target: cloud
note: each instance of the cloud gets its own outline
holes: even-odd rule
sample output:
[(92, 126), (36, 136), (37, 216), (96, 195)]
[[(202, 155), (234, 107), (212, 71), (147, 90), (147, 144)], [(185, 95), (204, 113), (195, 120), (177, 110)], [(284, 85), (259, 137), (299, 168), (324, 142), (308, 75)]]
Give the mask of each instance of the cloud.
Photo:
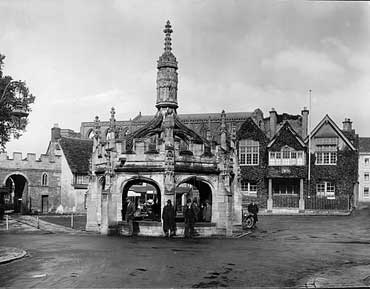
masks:
[(324, 90), (330, 90), (334, 87), (343, 85), (343, 80), (346, 74), (345, 70), (342, 66), (335, 62), (327, 55), (321, 52), (312, 51), (298, 48), (293, 48), (277, 52), (272, 58), (263, 59), (261, 63), (262, 68), (267, 74), (271, 76), (274, 85), (281, 88), (298, 90), (303, 85), (308, 85), (312, 87), (319, 87)]

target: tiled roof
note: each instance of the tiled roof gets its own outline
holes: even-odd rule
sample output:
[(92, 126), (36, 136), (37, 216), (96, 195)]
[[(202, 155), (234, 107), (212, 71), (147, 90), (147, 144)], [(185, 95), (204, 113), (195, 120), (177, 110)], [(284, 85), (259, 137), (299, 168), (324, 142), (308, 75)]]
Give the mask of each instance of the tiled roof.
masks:
[(370, 152), (370, 137), (360, 137), (359, 140), (359, 152)]
[(83, 174), (88, 174), (90, 169), (89, 166), (89, 160), (92, 154), (93, 143), (92, 140), (81, 139), (73, 138), (68, 138), (62, 137), (59, 142), (66, 158), (69, 166), (72, 172), (72, 173)]

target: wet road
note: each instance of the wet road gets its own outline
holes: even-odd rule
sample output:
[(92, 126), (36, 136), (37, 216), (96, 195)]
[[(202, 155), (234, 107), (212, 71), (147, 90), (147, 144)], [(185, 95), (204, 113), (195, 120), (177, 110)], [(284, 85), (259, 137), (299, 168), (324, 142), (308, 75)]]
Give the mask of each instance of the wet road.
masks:
[(201, 287), (230, 286), (234, 287), (259, 286), (295, 286), (304, 284), (307, 279), (317, 273), (335, 268), (336, 272), (347, 271), (355, 266), (370, 266), (370, 226), (369, 222), (370, 212), (368, 208), (348, 217), (273, 217), (261, 216), (257, 231), (241, 239), (203, 239), (187, 240), (181, 239), (167, 240), (159, 238), (139, 238), (112, 237), (93, 235), (43, 234), (33, 232), (13, 234), (0, 233), (0, 246), (12, 246), (26, 249), (30, 257), (0, 266), (0, 286), (31, 287)]

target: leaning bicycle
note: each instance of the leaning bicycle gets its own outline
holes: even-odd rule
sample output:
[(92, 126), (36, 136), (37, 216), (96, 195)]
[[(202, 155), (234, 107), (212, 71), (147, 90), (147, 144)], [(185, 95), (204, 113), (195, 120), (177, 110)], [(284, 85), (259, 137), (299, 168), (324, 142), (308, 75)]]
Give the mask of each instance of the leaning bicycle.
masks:
[(251, 213), (247, 212), (243, 212), (242, 215), (242, 228), (243, 230), (252, 229), (255, 227), (257, 221), (255, 215)]

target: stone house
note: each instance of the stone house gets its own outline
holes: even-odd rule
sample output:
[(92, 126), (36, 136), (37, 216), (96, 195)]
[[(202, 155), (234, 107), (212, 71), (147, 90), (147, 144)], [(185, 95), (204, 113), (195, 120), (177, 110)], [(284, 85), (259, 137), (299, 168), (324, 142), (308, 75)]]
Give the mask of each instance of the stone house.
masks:
[(6, 207), (17, 212), (27, 213), (36, 211), (42, 213), (69, 213), (73, 212), (80, 213), (86, 213), (86, 195), (88, 188), (90, 169), (90, 165), (89, 161), (92, 153), (92, 141), (89, 139), (81, 139), (80, 134), (68, 129), (61, 129), (55, 125), (51, 130), (51, 139), (48, 146), (46, 154), (41, 155), (40, 159), (36, 159), (36, 154), (28, 153), (26, 158), (22, 158), (22, 153), (14, 153), (13, 158), (9, 158), (6, 153), (0, 153), (0, 178), (4, 193), (3, 197)]
[(28, 153), (27, 157), (23, 158), (22, 153), (14, 152), (12, 159), (5, 153), (0, 153), (0, 184), (3, 188), (1, 198), (6, 210), (13, 210), (19, 213), (27, 213), (33, 211), (38, 211), (44, 213), (55, 211), (60, 204), (61, 200), (61, 190), (60, 186), (61, 174), (61, 160), (59, 156), (42, 155), (36, 160), (36, 154)]
[(359, 173), (359, 185), (358, 198), (358, 202), (370, 202), (370, 176), (369, 178), (370, 172), (370, 138), (368, 137), (360, 137), (359, 140), (359, 157), (358, 161)]

